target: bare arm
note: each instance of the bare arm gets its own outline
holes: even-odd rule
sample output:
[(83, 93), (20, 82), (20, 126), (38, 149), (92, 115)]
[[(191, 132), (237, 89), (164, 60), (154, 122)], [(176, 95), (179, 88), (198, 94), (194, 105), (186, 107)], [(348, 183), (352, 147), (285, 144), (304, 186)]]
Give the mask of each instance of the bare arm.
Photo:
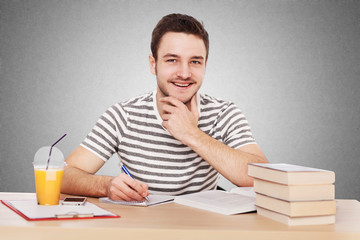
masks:
[(67, 166), (65, 166), (61, 192), (69, 194), (99, 197), (107, 196), (113, 199), (130, 201), (133, 200), (141, 200), (148, 195), (146, 184), (140, 181), (135, 180), (123, 173), (116, 177), (109, 176), (95, 175), (96, 172), (102, 167), (105, 162), (92, 152), (80, 146), (78, 146), (66, 159)]
[(253, 186), (253, 179), (249, 177), (247, 171), (248, 167), (248, 163), (263, 162), (267, 162), (266, 158), (260, 149), (256, 144), (251, 144), (243, 146), (238, 149), (234, 149), (209, 136), (197, 127), (198, 117), (198, 112), (194, 96), (188, 107), (176, 99), (171, 97), (167, 97), (160, 100), (163, 103), (160, 114), (164, 120), (163, 125), (173, 136), (183, 143), (191, 148), (196, 152), (226, 178), (234, 184), (238, 186)]
[(199, 132), (194, 132), (194, 136), (188, 144), (189, 146), (226, 178), (234, 184), (238, 186), (253, 186), (253, 178), (248, 175), (248, 163), (263, 162), (267, 162), (266, 158), (260, 149), (257, 144), (252, 144), (246, 145), (237, 149), (234, 149), (209, 136), (200, 130)]

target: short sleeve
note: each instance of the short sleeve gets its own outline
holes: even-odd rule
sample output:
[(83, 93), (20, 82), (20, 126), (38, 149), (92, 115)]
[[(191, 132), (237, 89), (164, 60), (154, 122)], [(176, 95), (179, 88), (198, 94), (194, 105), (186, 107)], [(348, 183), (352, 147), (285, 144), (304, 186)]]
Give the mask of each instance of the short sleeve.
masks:
[(97, 155), (106, 162), (117, 150), (122, 135), (122, 129), (126, 126), (126, 122), (124, 117), (126, 114), (120, 105), (116, 104), (111, 107), (100, 117), (91, 131), (84, 140), (81, 144), (81, 146), (89, 150)]
[(225, 144), (233, 148), (238, 148), (247, 144), (256, 143), (251, 131), (249, 124), (245, 116), (240, 109), (236, 107), (234, 103), (230, 103), (226, 109), (222, 112), (218, 121), (218, 128), (220, 128), (222, 140)]

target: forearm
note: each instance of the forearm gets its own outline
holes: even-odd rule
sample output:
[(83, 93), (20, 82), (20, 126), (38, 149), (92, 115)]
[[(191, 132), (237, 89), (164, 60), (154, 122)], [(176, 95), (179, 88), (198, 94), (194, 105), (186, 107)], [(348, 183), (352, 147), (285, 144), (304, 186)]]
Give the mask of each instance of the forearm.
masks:
[(167, 129), (172, 136), (191, 148), (218, 171), (222, 175), (233, 183), (238, 186), (253, 186), (253, 179), (248, 176), (248, 163), (267, 162), (265, 157), (259, 147), (255, 144), (248, 145), (244, 146), (239, 149), (234, 149), (209, 136), (198, 128), (199, 113), (194, 96), (188, 105), (188, 107), (174, 97), (166, 97), (160, 99), (162, 110), (159, 111), (163, 121), (162, 126)]
[(78, 168), (69, 166), (71, 167), (65, 167), (61, 191), (67, 194), (89, 196), (96, 197), (100, 197), (107, 196), (109, 187), (113, 178), (113, 177), (109, 176), (93, 175), (95, 174), (88, 173)]
[(234, 149), (211, 137), (199, 129), (198, 131), (194, 131), (192, 136), (186, 144), (190, 147), (196, 152), (205, 160), (217, 170), (217, 171), (234, 184), (238, 186), (253, 186), (253, 179), (248, 176), (248, 163), (267, 162), (266, 158), (262, 153), (256, 154), (244, 151), (238, 149)]

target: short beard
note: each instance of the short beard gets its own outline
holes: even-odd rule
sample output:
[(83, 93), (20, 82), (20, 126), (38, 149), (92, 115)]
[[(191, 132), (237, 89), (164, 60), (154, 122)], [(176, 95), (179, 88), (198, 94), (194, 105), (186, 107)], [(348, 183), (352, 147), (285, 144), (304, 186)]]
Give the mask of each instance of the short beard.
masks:
[[(161, 92), (163, 96), (168, 97), (170, 96), (169, 93), (164, 91), (164, 90), (158, 82), (159, 82), (158, 79), (157, 73), (158, 73), (157, 69), (157, 65), (155, 62), (155, 71), (157, 82), (157, 86), (160, 91)], [(193, 94), (195, 95), (193, 95), (187, 100), (185, 102), (181, 101), (182, 102), (186, 105), (190, 104), (191, 100), (197, 93), (197, 91)], [(176, 96), (175, 98), (177, 99)]]

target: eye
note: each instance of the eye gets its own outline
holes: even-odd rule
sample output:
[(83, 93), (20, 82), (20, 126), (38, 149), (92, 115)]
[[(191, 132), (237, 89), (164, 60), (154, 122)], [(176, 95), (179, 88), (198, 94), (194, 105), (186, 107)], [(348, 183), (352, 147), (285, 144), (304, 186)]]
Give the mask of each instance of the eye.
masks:
[(191, 64), (197, 65), (201, 65), (204, 63), (202, 61), (194, 60), (193, 61), (192, 59)]
[(175, 59), (167, 59), (166, 62), (175, 63), (178, 61)]

